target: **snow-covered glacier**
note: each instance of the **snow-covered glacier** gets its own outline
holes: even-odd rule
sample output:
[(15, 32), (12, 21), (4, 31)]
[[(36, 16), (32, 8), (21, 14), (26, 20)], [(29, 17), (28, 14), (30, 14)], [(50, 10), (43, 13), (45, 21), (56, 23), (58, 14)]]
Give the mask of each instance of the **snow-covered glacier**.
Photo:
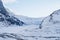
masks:
[(15, 15), (11, 12), (10, 11), (10, 10), (5, 8), (1, 0), (0, 1), (0, 40), (60, 40), (60, 24), (59, 26), (60, 22), (60, 18), (59, 20), (60, 16), (60, 10), (57, 10), (53, 12), (53, 13), (48, 16), (44, 18), (31, 18), (24, 16), (19, 16)]

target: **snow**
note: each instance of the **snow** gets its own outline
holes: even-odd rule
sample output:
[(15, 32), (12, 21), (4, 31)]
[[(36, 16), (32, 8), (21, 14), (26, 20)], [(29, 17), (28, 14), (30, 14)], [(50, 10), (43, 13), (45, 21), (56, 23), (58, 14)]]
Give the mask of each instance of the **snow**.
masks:
[[(9, 26), (9, 27), (0, 27), (0, 34), (3, 34), (4, 33), (11, 36), (10, 34), (12, 33), (12, 34), (15, 34), (21, 38), (25, 40), (55, 40), (56, 39), (59, 39), (55, 37), (60, 37), (59, 35), (60, 35), (60, 34), (55, 34), (51, 32), (55, 32), (52, 27), (52, 29), (49, 28), (49, 29), (46, 29), (46, 28), (45, 29), (40, 29), (38, 28), (39, 27), (39, 25), (28, 25), (28, 26), (20, 26), (20, 27), (19, 26), (16, 27), (14, 26), (14, 27), (11, 27)], [(14, 39), (15, 40), (15, 38), (11, 38), (11, 40), (13, 40)], [(6, 38), (6, 40), (8, 40), (9, 39), (9, 37), (8, 38)], [(1, 38), (3, 40), (3, 38)], [(53, 37), (51, 38), (51, 37)], [(4, 40), (5, 40), (5, 39)]]
[(39, 18), (32, 18), (24, 16), (20, 16), (22, 15), (18, 16), (18, 14), (16, 17), (22, 21), (26, 23), (26, 25), (39, 25), (40, 23), (43, 19), (43, 17)]
[[(16, 15), (14, 15), (12, 12), (9, 11), (9, 9), (5, 9), (5, 7), (3, 6), (2, 1), (0, 0), (0, 3), (1, 5), (0, 5), (0, 10), (2, 9), (2, 11), (0, 11), (0, 15), (1, 17), (0, 18), (4, 18), (3, 22), (2, 20), (0, 21), (0, 40), (60, 40), (60, 10), (54, 11), (52, 14), (44, 18), (29, 18), (29, 17), (25, 17), (25, 16), (16, 16)], [(13, 21), (11, 19), (13, 19), (14, 24), (11, 23), (13, 25), (8, 25), (9, 24), (9, 22)], [(18, 26), (18, 25), (16, 25), (17, 23), (16, 22), (18, 22), (19, 24), (21, 24), (22, 26), (21, 26), (20, 25)], [(43, 27), (40, 29), (39, 26)], [(10, 21), (6, 20), (9, 19)], [(25, 24), (25, 25), (22, 25)], [(10, 19), (10, 18), (12, 18)], [(23, 23), (22, 23), (23, 22)]]
[[(0, 40), (60, 40), (60, 36), (59, 35), (60, 35), (60, 25), (59, 25), (60, 24), (59, 21), (60, 21), (60, 19), (59, 19), (60, 15), (57, 16), (56, 14), (52, 14), (52, 19), (50, 19), (51, 18), (51, 16), (48, 16), (43, 20), (43, 18), (40, 20), (39, 18), (38, 19), (35, 19), (35, 18), (34, 19), (33, 18), (30, 18), (29, 17), (28, 18), (23, 16), (23, 17), (19, 17), (19, 18), (16, 16), (18, 19), (22, 20), (25, 23), (29, 25), (17, 26), (17, 25), (9, 25), (7, 26), (8, 23), (4, 21), (3, 22), (0, 22)], [(41, 24), (42, 25), (42, 29), (39, 29), (39, 26), (42, 21), (43, 20), (43, 23)], [(15, 15), (12, 15), (14, 17)], [(20, 18), (21, 18), (21, 19)], [(28, 20), (27, 20), (28, 19)], [(39, 20), (38, 20), (39, 19)], [(50, 20), (50, 21), (49, 21)]]

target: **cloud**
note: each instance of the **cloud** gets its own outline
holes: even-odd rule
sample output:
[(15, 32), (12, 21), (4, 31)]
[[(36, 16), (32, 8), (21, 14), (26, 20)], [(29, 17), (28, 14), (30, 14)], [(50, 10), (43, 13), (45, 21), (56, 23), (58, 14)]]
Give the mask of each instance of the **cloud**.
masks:
[(16, 0), (1, 0), (5, 3), (12, 3), (16, 2)]

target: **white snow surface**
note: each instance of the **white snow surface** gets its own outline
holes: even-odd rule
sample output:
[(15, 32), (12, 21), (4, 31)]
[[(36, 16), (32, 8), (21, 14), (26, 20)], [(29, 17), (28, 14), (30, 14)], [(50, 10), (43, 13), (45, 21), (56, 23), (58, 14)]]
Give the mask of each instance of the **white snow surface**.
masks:
[(18, 27), (15, 26), (11, 27), (13, 26), (9, 27), (11, 26), (7, 27), (0, 27), (0, 34), (4, 34), (2, 35), (6, 34), (5, 35), (13, 36), (11, 37), (5, 36), (5, 38), (2, 38), (0, 35), (0, 40), (19, 40), (15, 38), (12, 38), (16, 36), (10, 35), (13, 34), (18, 35), (15, 37), (19, 38), (21, 38), (25, 40), (58, 40), (59, 39), (60, 40), (59, 38), (60, 38), (59, 34), (60, 35), (59, 33), (55, 33), (57, 32), (53, 29), (53, 26), (51, 30), (50, 28), (39, 29), (39, 25), (29, 25), (27, 26), (19, 26), (21, 27), (17, 26)]
[[(21, 26), (14, 25), (12, 24), (12, 25), (8, 25), (8, 22), (6, 22), (6, 20), (0, 22), (0, 40), (60, 40), (60, 10), (55, 11), (50, 15), (45, 18), (40, 19), (40, 18), (29, 18), (29, 17), (20, 16), (20, 17), (16, 16), (18, 18), (25, 23), (25, 25)], [(12, 14), (12, 12), (10, 12), (8, 9), (6, 9), (11, 17), (12, 17), (12, 16), (15, 17), (15, 15), (14, 14)], [(2, 13), (0, 13), (0, 15), (2, 15), (2, 18), (8, 18), (8, 17), (6, 17), (4, 15), (2, 15)], [(39, 28), (40, 24), (40, 23), (42, 28), (41, 29)], [(4, 7), (1, 5), (1, 8), (3, 9), (2, 7)], [(43, 20), (43, 23), (41, 24), (42, 21)], [(1, 3), (1, 0), (0, 0), (0, 3)], [(1, 11), (4, 12), (4, 11)], [(44, 19), (44, 20), (43, 19)]]
[[(60, 40), (60, 25), (59, 24), (60, 24), (60, 19), (59, 18), (60, 18), (60, 10), (58, 10), (52, 13), (52, 16), (51, 15), (46, 17), (41, 25), (42, 25), (42, 29), (39, 29), (39, 25), (36, 25), (36, 23), (38, 23), (39, 22), (31, 21), (31, 20), (35, 20), (35, 19), (29, 19), (29, 18), (26, 19), (26, 18), (24, 19), (24, 17), (23, 18), (21, 17), (22, 19), (20, 19), (27, 23), (27, 24), (29, 24), (29, 25), (17, 26), (17, 25), (10, 25), (7, 27), (7, 23), (4, 23), (4, 22), (0, 22), (0, 40)], [(39, 18), (40, 22), (42, 22), (42, 20), (41, 20)], [(31, 22), (35, 22), (35, 24), (34, 23), (31, 23)], [(29, 24), (30, 22), (31, 24)], [(37, 20), (37, 21), (39, 21)], [(28, 19), (28, 20), (27, 19)]]
[(26, 25), (39, 25), (43, 19), (43, 17), (39, 18), (32, 18), (25, 16), (19, 15), (21, 16), (16, 15), (17, 18), (26, 23)]

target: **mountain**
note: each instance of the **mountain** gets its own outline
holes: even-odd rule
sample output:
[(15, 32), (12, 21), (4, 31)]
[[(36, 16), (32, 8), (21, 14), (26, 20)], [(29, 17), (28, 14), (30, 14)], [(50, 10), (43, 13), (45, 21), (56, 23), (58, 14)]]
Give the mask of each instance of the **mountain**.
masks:
[(16, 17), (21, 20), (27, 25), (39, 25), (43, 19), (43, 17), (39, 18), (32, 18), (25, 16), (20, 15), (20, 16), (17, 15)]
[[(13, 14), (10, 10), (5, 8), (3, 5), (2, 1), (0, 0), (0, 40), (60, 40), (60, 9), (55, 11), (51, 14), (48, 16), (44, 18), (32, 18), (24, 16), (18, 16)], [(8, 27), (7, 28), (7, 26), (8, 26)]]
[(40, 26), (41, 27), (43, 28), (45, 26), (57, 26), (57, 28), (60, 23), (60, 9), (53, 12), (53, 13), (43, 19)]
[(8, 12), (8, 10), (6, 10), (6, 9), (3, 5), (2, 1), (0, 0), (0, 22), (1, 26), (4, 25), (4, 26), (15, 25), (21, 26), (25, 23), (23, 22)]
[(25, 16), (19, 15), (13, 15), (15, 14), (8, 9), (6, 9), (8, 12), (10, 16), (14, 16), (20, 20), (24, 22), (24, 25), (39, 25), (43, 19), (43, 17), (39, 18), (33, 18)]
[[(58, 40), (58, 36), (60, 38), (59, 34), (60, 36), (60, 9), (53, 12), (53, 13), (43, 19), (39, 27), (42, 31), (45, 31), (45, 33), (41, 33), (45, 36), (48, 36), (46, 35), (50, 36), (57, 37), (57, 40)], [(60, 39), (59, 38), (59, 40), (60, 40)]]
[(24, 16), (21, 16), (20, 14), (20, 16), (13, 14), (14, 13), (9, 10), (10, 9), (5, 8), (1, 0), (0, 1), (1, 6), (0, 4), (0, 11), (1, 9), (0, 13), (1, 17), (0, 19), (1, 23), (0, 21), (2, 27), (3, 24), (3, 26), (16, 25), (20, 26), (25, 25), (39, 25), (41, 22), (43, 18), (32, 18)]

